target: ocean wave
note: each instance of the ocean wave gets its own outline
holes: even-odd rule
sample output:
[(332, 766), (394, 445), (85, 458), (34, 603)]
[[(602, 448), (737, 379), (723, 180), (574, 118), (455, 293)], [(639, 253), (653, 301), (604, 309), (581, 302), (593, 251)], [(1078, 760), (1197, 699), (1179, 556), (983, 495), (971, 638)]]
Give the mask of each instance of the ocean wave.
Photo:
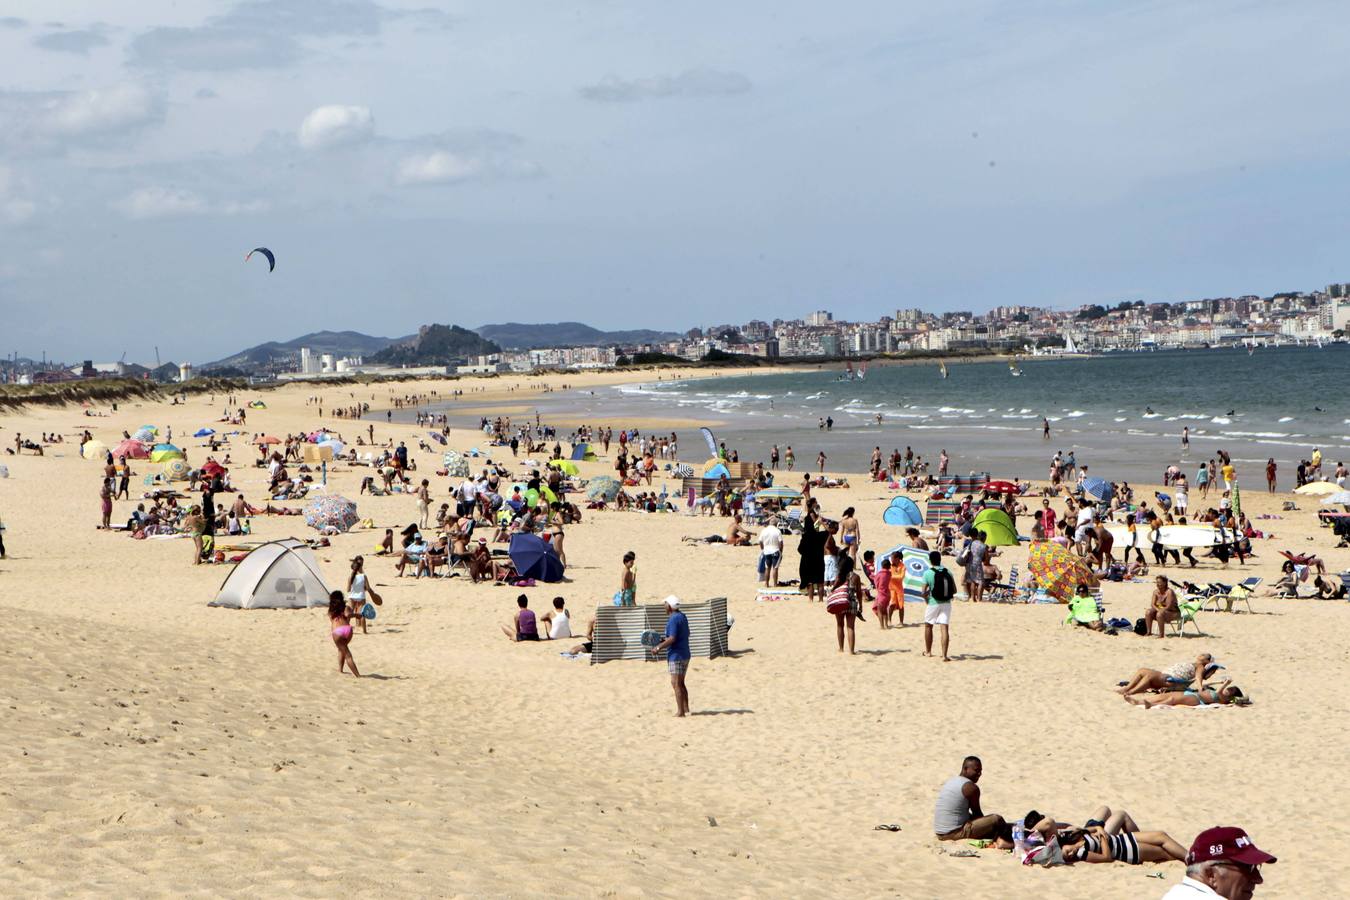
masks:
[(1220, 416), (1209, 419), (1212, 424), (1226, 425), (1232, 424), (1232, 419), (1227, 417)]
[(1283, 438), (1292, 436), (1288, 433), (1274, 432), (1225, 431), (1220, 431), (1219, 434), (1228, 437), (1245, 437), (1268, 438)]
[(1294, 417), (1290, 416), (1285, 416), (1278, 419), (1277, 422), (1281, 423), (1293, 421)]

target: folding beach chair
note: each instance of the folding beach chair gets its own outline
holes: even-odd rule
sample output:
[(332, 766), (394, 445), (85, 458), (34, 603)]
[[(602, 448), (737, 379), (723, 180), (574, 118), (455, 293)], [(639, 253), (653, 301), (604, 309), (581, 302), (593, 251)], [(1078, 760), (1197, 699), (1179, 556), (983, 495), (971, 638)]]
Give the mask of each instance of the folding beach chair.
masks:
[(1252, 610), (1248, 599), (1262, 581), (1262, 577), (1252, 576), (1221, 593), (1217, 592), (1209, 594), (1201, 603), (1205, 605), (1213, 602), (1215, 611), (1218, 611), (1220, 601), (1226, 602), (1225, 611), (1232, 611), (1234, 603), (1239, 602), (1246, 604), (1249, 614)]
[(1179, 618), (1171, 622), (1176, 636), (1182, 636), (1184, 632), (1184, 627), (1187, 622), (1192, 624), (1198, 636), (1203, 636), (1195, 617), (1202, 609), (1204, 598), (1194, 595), (1178, 599)]

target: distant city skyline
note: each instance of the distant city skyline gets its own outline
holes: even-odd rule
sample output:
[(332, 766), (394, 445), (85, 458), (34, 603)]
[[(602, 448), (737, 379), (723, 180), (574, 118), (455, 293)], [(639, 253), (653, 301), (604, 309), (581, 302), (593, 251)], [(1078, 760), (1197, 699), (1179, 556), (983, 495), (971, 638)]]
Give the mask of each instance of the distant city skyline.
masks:
[[(1335, 116), (1349, 69), (1350, 10), (1339, 4), (1030, 4), (981, 0), (951, 4), (690, 3), (667, 7), (448, 4), (417, 0), (149, 0), (117, 6), (85, 0), (10, 0), (0, 25), (0, 352), (74, 360), (163, 359), (201, 363), (261, 342), (330, 328), (398, 337), (428, 323), (578, 320), (603, 328), (683, 330), (700, 323), (801, 318), (820, 308), (859, 322), (905, 307), (937, 312), (1019, 305), (1055, 308), (1313, 290), (1346, 277), (1346, 238), (1336, 197), (1350, 186), (1349, 125)], [(243, 255), (258, 245), (277, 252), (276, 272)]]

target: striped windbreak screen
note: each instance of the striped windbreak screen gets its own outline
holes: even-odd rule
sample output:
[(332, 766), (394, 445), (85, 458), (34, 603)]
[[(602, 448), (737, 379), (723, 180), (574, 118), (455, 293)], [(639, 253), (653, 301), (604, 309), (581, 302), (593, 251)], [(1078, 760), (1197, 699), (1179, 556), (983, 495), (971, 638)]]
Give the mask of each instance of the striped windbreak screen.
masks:
[[(641, 636), (645, 630), (664, 635), (668, 614), (664, 604), (619, 607), (607, 605), (597, 606), (591, 661), (595, 664), (617, 659), (655, 660), (664, 658), (665, 653), (654, 654), (641, 643)], [(727, 653), (727, 599), (723, 597), (700, 603), (682, 603), (681, 608), (689, 621), (691, 653), (696, 657), (714, 658)]]

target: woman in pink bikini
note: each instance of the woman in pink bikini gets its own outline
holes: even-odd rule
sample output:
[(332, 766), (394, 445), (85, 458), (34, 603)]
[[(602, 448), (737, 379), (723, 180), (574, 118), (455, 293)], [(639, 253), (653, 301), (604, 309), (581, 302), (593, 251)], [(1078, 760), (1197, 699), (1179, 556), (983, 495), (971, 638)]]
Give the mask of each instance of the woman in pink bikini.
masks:
[(341, 591), (333, 591), (330, 595), (328, 611), (332, 639), (339, 653), (339, 673), (343, 672), (345, 668), (350, 668), (351, 673), (356, 677), (360, 675), (349, 648), (353, 633), (351, 623), (351, 614)]

